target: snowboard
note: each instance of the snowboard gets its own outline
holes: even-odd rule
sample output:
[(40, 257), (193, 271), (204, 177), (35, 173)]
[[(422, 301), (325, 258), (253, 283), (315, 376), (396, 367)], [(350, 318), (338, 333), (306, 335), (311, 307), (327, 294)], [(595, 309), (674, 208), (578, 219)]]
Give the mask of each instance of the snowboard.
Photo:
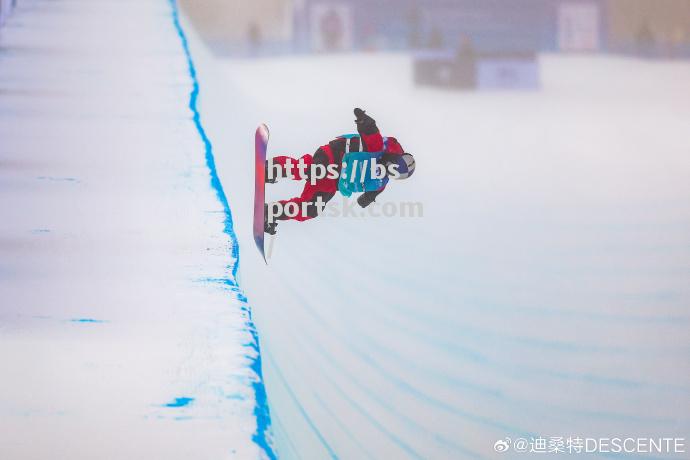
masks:
[(255, 182), (254, 205), (253, 230), (254, 240), (260, 253), (266, 264), (267, 262), (264, 245), (265, 241), (264, 234), (265, 210), (265, 171), (267, 148), (269, 136), (269, 129), (265, 124), (261, 124), (257, 129), (255, 135)]
[(348, 197), (354, 193), (378, 190), (388, 182), (388, 178), (385, 176), (379, 179), (373, 177), (371, 167), (373, 160), (379, 161), (383, 152), (349, 152), (344, 155), (342, 162), (341, 174), (338, 183), (338, 188), (341, 194)]

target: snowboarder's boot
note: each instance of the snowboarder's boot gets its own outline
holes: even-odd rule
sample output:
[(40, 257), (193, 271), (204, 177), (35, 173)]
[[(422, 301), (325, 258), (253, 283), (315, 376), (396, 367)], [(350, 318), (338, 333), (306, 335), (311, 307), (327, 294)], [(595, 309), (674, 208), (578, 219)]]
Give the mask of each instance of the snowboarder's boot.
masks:
[(277, 182), (278, 178), (274, 173), (272, 178), (269, 177), (269, 162), (270, 161), (266, 160), (265, 165), (265, 183), (270, 184), (274, 184)]
[(264, 232), (267, 233), (271, 235), (275, 235), (276, 233), (277, 226), (277, 222), (268, 222), (268, 204), (264, 204)]

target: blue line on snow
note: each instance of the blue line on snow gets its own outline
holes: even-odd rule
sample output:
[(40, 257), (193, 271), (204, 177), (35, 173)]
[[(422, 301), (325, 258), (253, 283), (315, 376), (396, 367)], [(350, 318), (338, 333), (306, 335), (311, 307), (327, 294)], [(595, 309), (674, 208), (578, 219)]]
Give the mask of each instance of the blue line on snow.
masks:
[(164, 407), (177, 408), (186, 406), (190, 404), (194, 401), (194, 398), (186, 397), (179, 397), (177, 398), (176, 398), (171, 402), (163, 405)]
[[(181, 25), (176, 0), (168, 0), (172, 10), (172, 19), (182, 45), (188, 66), (188, 71), (192, 81), (192, 89), (190, 93), (189, 107), (193, 115), (193, 121), (205, 148), (205, 158), (211, 181), (211, 185), (223, 207), (225, 215), (224, 224), (224, 232), (230, 237), (233, 263), (230, 267), (232, 276), (226, 282), (236, 290), (239, 300), (246, 302), (245, 296), (241, 293), (236, 281), (236, 277), (239, 263), (239, 248), (233, 225), (232, 215), (229, 204), (216, 169), (212, 145), (201, 122), (201, 118), (197, 103), (199, 92), (199, 82), (186, 35)], [(252, 384), (255, 394), (256, 402), (254, 412), (257, 422), (257, 430), (252, 439), (265, 453), (271, 459), (277, 459), (276, 455), (268, 441), (267, 436), (270, 430), (271, 423), (265, 388), (263, 382), (260, 347), (258, 334), (252, 320), (251, 311), (246, 305), (241, 308), (247, 314), (246, 329), (251, 334), (252, 342), (248, 345), (256, 352), (254, 357), (248, 357), (251, 362), (250, 367), (255, 373), (257, 378)]]
[(280, 368), (269, 354), (268, 358), (272, 363), (277, 375), (282, 382), (284, 388), (301, 414), (303, 418), (328, 453), (329, 457), (333, 460), (338, 460), (338, 456), (309, 416), (305, 409), (299, 401), (299, 400), (290, 387), (284, 377)]
[(89, 318), (75, 318), (69, 320), (70, 322), (83, 323), (104, 323), (108, 321)]

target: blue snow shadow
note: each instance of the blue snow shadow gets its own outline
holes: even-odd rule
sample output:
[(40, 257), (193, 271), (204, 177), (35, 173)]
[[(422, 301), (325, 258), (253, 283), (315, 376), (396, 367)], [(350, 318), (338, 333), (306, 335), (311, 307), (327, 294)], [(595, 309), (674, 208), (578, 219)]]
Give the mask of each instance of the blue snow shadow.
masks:
[(190, 405), (194, 400), (196, 398), (186, 397), (178, 397), (173, 400), (173, 401), (166, 404), (163, 404), (162, 407), (176, 408), (183, 407)]
[(37, 179), (40, 180), (44, 180), (56, 182), (68, 182), (79, 183), (79, 180), (73, 177), (64, 177), (44, 176), (38, 176)]
[(90, 318), (75, 318), (67, 320), (70, 322), (77, 323), (96, 323), (101, 324), (106, 323), (109, 321)]

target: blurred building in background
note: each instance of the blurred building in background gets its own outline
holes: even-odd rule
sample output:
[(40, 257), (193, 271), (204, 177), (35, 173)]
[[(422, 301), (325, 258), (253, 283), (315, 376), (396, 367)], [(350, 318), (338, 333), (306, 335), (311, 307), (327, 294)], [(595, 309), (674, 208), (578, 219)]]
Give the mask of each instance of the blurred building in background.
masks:
[(690, 57), (690, 0), (609, 0), (607, 5), (608, 51), (652, 57)]
[(474, 0), (341, 0), (328, 1), (320, 0), (304, 0), (295, 10), (295, 42), (299, 50), (323, 51), (319, 44), (327, 30), (322, 27), (323, 18), (336, 12), (344, 26), (352, 28), (348, 33), (352, 40), (342, 43), (341, 49), (374, 50), (395, 50), (429, 48), (439, 49), (443, 48), (456, 49), (463, 37), (470, 37), (478, 49), (489, 51), (513, 49), (522, 51), (548, 48), (554, 41), (555, 25), (551, 18), (552, 0), (516, 0), (500, 2), (482, 2)]
[(204, 40), (215, 53), (223, 55), (253, 55), (260, 52), (267, 54), (281, 53), (292, 49), (291, 44), (294, 36), (292, 19), (295, 3), (291, 0), (178, 0), (181, 6), (194, 24)]
[(491, 1), (467, 0), (259, 0), (248, 2), (237, 0), (180, 0), (183, 6), (213, 49), (220, 54), (248, 55), (285, 53), (366, 51), (393, 51), (431, 49), (459, 52), (462, 47), (481, 53), (586, 52), (610, 52), (652, 57), (690, 57), (690, 0), (513, 0)]

